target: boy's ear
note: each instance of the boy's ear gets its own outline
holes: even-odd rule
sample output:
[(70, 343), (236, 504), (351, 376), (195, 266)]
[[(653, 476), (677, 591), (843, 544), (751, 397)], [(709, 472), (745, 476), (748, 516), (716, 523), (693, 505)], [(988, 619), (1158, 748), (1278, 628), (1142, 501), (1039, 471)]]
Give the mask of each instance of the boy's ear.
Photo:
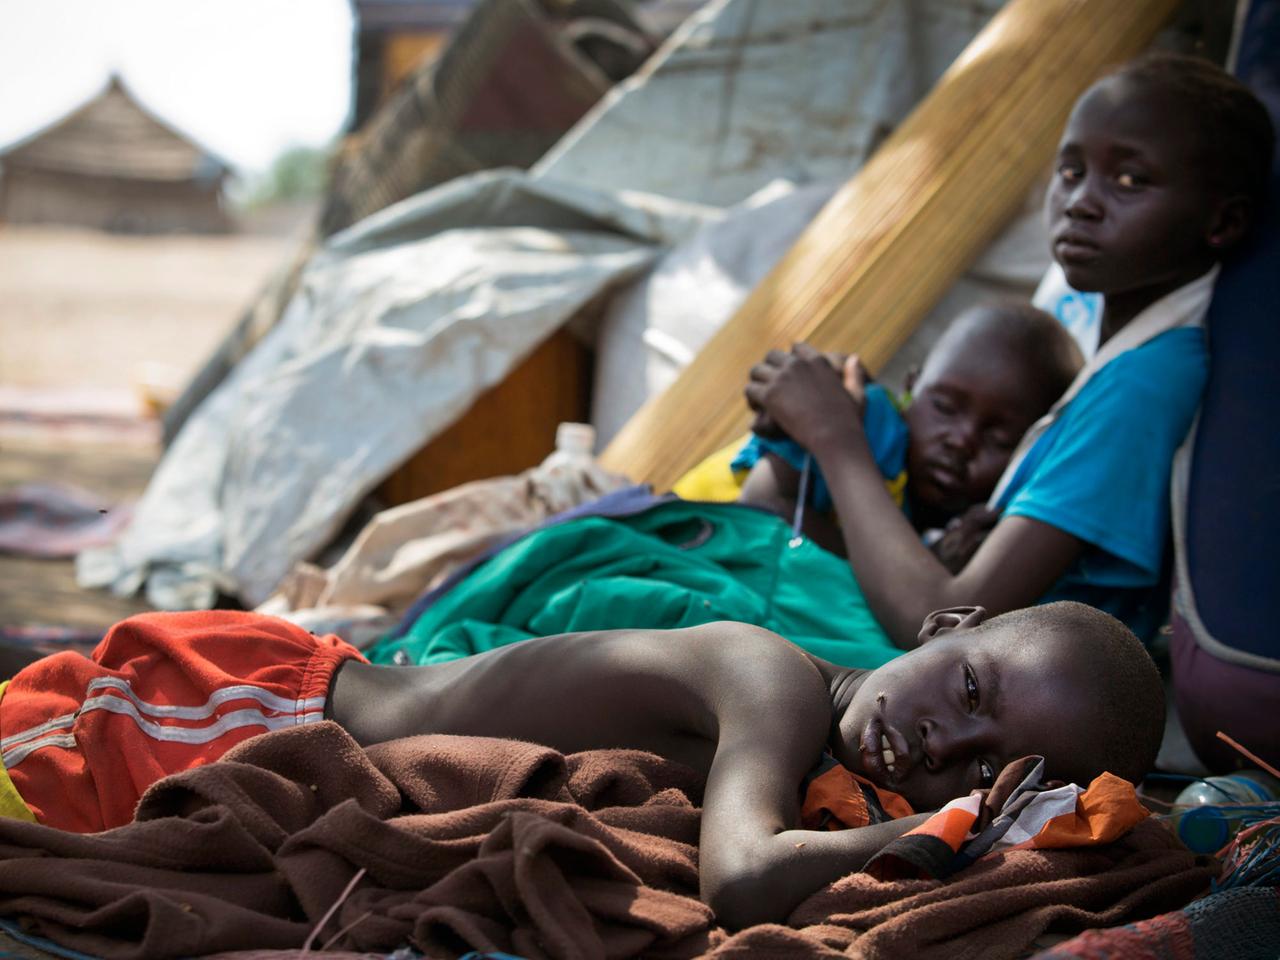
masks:
[(935, 611), (927, 616), (918, 635), (918, 642), (922, 644), (935, 637), (951, 632), (975, 627), (987, 619), (989, 615), (985, 608), (980, 606), (959, 606)]
[(1219, 253), (1223, 253), (1237, 244), (1247, 232), (1252, 219), (1252, 205), (1248, 197), (1241, 195), (1235, 195), (1222, 199), (1215, 210), (1207, 236), (1208, 245)]

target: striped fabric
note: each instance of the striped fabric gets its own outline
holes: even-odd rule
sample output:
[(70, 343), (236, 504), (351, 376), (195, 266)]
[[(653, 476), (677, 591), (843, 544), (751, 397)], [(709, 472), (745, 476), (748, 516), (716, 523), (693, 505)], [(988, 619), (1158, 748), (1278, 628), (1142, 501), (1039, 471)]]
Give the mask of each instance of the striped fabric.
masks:
[(5, 777), (39, 822), (78, 832), (93, 832), (128, 822), (141, 792), (163, 776), (216, 760), (235, 744), (263, 732), (323, 720), (328, 688), (337, 665), (359, 653), (336, 637), (315, 637), (288, 622), (256, 614), (217, 611), (181, 614), (148, 614), (116, 624), (89, 658), (70, 652), (55, 654), (23, 670), (10, 683), (0, 704), (0, 753)]
[[(103, 677), (90, 682), (86, 689), (86, 697), (79, 709), (0, 740), (0, 758), (6, 769), (12, 769), (33, 751), (46, 747), (75, 748), (75, 736), (69, 731), (78, 717), (102, 710), (131, 718), (142, 733), (154, 740), (190, 744), (205, 744), (230, 731), (245, 727), (257, 727), (260, 732), (323, 719), (325, 697), (314, 697), (301, 701), (291, 701), (251, 685), (239, 684), (215, 690), (204, 704), (197, 706), (180, 706), (150, 703), (137, 696), (128, 681), (113, 677)], [(226, 711), (224, 705), (237, 700), (252, 700), (256, 706)], [(172, 721), (201, 721), (193, 726)]]
[(1014, 849), (1044, 849), (1086, 846), (1114, 842), (1148, 815), (1130, 782), (1104, 772), (1086, 788), (1076, 784), (1052, 785), (1044, 780), (1044, 758), (1031, 756), (1006, 765), (992, 787), (952, 801), (921, 825), (889, 844), (867, 864), (867, 870), (884, 880), (916, 876), (944, 878), (983, 857)]

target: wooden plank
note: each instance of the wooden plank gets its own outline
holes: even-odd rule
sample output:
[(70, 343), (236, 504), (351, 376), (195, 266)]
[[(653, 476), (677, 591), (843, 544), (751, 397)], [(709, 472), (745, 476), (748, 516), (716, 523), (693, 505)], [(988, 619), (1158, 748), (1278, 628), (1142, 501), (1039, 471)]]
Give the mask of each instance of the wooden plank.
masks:
[(802, 339), (820, 348), (855, 351), (875, 371), (903, 344), (926, 313), (1011, 216), (1048, 163), (1073, 102), (1104, 69), (1141, 51), (1178, 5), (1175, 0), (1010, 0), (939, 81), (936, 87), (848, 184), (838, 192), (787, 254), (669, 388), (638, 411), (601, 455), (603, 466), (666, 490), (688, 469), (744, 431), (750, 419), (740, 391), (749, 369), (769, 348), (785, 348)]
[(480, 396), (468, 411), (387, 478), (376, 493), (391, 506), (407, 502), (474, 480), (516, 474), (540, 462), (554, 449), (556, 426), (565, 421), (579, 422), (587, 419), (591, 361), (590, 351), (568, 332), (562, 329), (546, 340), (494, 387)]

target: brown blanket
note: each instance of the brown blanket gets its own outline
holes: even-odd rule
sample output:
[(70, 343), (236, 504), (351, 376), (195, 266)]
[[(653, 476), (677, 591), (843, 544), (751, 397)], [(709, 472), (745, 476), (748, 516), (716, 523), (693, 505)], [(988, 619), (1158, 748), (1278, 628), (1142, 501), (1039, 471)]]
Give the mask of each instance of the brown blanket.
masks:
[(597, 751), (568, 756), (522, 742), (426, 736), (360, 749), (338, 726), (326, 723), (267, 734), (243, 744), (221, 762), (160, 781), (141, 799), (135, 823), (98, 835), (75, 835), (12, 820), (0, 820), (0, 914), (22, 916), (31, 932), (99, 956), (162, 958), (240, 949), (333, 945), (348, 950), (389, 950), (408, 941), (430, 956), (453, 957), (470, 949), (499, 949), (530, 958), (796, 956), (915, 957), (1016, 957), (1054, 920), (1073, 927), (1106, 925), (1179, 907), (1206, 887), (1212, 868), (1183, 849), (1159, 825), (1145, 821), (1122, 842), (1086, 850), (1009, 852), (979, 863), (951, 880), (878, 881), (856, 873), (809, 898), (790, 918), (791, 927), (764, 925), (730, 936), (696, 897), (699, 782), (688, 769), (638, 751)]

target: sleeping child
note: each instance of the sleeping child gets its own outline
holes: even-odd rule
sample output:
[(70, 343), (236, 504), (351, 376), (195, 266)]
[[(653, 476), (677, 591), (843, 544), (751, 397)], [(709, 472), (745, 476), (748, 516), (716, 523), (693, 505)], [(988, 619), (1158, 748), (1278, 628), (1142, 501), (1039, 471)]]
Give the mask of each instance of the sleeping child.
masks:
[[(144, 790), (167, 775), (216, 761), (234, 745), (265, 731), (332, 719), (362, 746), (425, 733), (523, 739), (567, 753), (598, 748), (638, 748), (686, 765), (705, 778), (700, 833), (700, 893), (726, 927), (783, 919), (806, 896), (863, 865), (945, 803), (992, 786), (1001, 770), (1031, 755), (1043, 758), (1044, 777), (1084, 784), (1141, 778), (1154, 759), (1163, 728), (1163, 691), (1156, 668), (1136, 638), (1117, 621), (1081, 604), (1061, 603), (989, 619), (980, 607), (936, 611), (922, 625), (919, 648), (876, 670), (845, 669), (812, 656), (770, 631), (742, 623), (718, 622), (681, 630), (580, 633), (533, 639), (453, 662), (419, 667), (376, 667), (336, 636), (317, 637), (290, 623), (260, 614), (219, 611), (136, 616), (115, 626), (90, 657), (66, 651), (33, 662), (0, 687), (0, 814), (67, 830), (93, 833), (128, 823)], [(885, 795), (900, 816), (844, 830), (808, 829), (802, 815), (804, 780), (826, 757)]]
[[(1068, 387), (1083, 364), (1081, 353), (1069, 334), (1053, 317), (1028, 305), (1010, 302), (974, 307), (954, 320), (930, 351), (920, 371), (909, 376), (905, 385), (909, 401), (898, 404), (887, 390), (873, 383), (866, 387), (862, 421), (875, 460), (895, 500), (919, 532), (941, 529), (971, 506), (986, 502), (1024, 432), (1042, 416)], [(793, 519), (807, 452), (766, 421), (756, 420), (755, 434), (733, 459), (732, 470), (749, 470), (738, 499)], [(802, 530), (819, 544), (836, 553), (844, 554), (839, 528), (832, 516), (832, 499), (820, 469), (811, 462)]]

